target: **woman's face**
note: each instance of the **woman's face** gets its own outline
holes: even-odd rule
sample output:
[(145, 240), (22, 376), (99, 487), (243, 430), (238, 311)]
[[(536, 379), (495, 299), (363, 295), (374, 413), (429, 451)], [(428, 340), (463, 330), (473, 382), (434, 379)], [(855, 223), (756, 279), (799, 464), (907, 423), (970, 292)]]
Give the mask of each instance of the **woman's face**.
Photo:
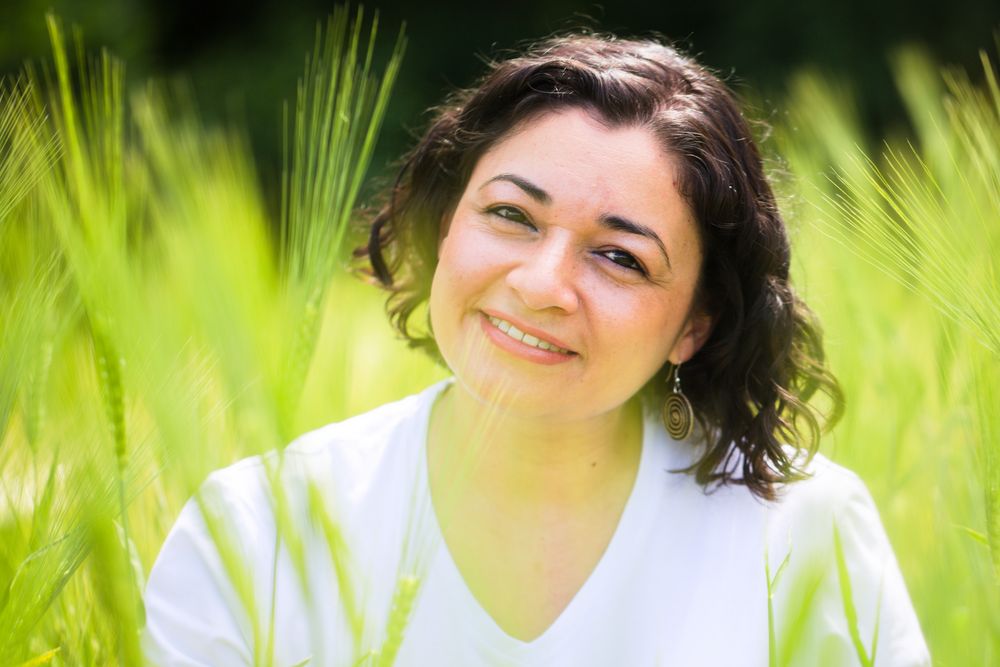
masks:
[(461, 386), (483, 401), (500, 403), (526, 417), (574, 420), (598, 416), (618, 408), (636, 394), (667, 360), (677, 363), (689, 359), (707, 336), (711, 321), (692, 306), (703, 255), (695, 222), (677, 188), (674, 164), (649, 131), (638, 128), (608, 129), (583, 110), (574, 109), (548, 113), (527, 123), (492, 148), (478, 162), (450, 221), (446, 221), (430, 297), (430, 311), (434, 334), (442, 354)]

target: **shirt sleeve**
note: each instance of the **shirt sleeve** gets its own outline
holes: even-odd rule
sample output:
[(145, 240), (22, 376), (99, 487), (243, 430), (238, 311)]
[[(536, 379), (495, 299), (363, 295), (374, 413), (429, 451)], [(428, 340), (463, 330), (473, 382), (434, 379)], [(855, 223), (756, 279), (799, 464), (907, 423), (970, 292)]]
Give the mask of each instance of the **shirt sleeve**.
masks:
[(873, 500), (863, 482), (854, 474), (841, 467), (819, 472), (809, 496), (791, 523), (787, 573), (782, 575), (775, 595), (776, 601), (779, 656), (792, 657), (790, 664), (834, 665), (839, 666), (874, 664), (880, 667), (925, 667), (931, 664), (928, 649), (896, 559)]
[[(196, 497), (188, 501), (164, 543), (150, 574), (145, 593), (146, 623), (142, 636), (142, 645), (147, 664), (164, 667), (217, 667), (251, 665), (253, 661), (253, 610), (246, 610), (234, 584), (234, 569), (250, 565), (247, 554), (252, 553), (253, 525), (247, 521), (241, 521), (241, 508), (226, 499), (218, 484), (211, 477)], [(216, 543), (218, 539), (226, 544), (221, 550)], [(203, 511), (211, 516), (207, 522)]]
[[(873, 500), (865, 485), (853, 475), (851, 492), (835, 521), (834, 560), (837, 561), (837, 542), (839, 537), (842, 566), (837, 569), (836, 582), (846, 620), (850, 621), (849, 605), (854, 605), (860, 637), (875, 665), (889, 667), (930, 666), (929, 652), (897, 561)], [(862, 628), (872, 629), (870, 637), (874, 638), (877, 627), (877, 643), (873, 648), (860, 632)]]

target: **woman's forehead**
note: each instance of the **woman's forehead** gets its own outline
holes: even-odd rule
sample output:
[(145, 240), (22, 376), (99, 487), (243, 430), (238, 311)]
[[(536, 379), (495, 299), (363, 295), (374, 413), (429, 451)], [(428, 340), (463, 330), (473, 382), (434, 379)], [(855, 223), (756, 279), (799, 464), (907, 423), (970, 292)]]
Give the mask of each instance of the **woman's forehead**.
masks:
[(480, 158), (472, 172), (467, 190), (473, 192), (484, 187), (506, 188), (516, 181), (497, 177), (511, 175), (528, 182), (545, 193), (553, 204), (591, 200), (633, 208), (674, 208), (681, 203), (676, 184), (676, 171), (674, 162), (651, 131), (641, 127), (609, 127), (584, 109), (566, 109), (543, 114), (523, 123), (497, 143)]

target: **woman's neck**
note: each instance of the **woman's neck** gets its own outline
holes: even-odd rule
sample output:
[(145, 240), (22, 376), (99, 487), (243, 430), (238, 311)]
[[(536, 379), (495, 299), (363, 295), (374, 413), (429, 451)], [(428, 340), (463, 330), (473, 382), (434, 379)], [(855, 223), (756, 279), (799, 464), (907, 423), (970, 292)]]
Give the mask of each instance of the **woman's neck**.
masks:
[(463, 502), (472, 496), (515, 512), (548, 508), (567, 511), (585, 510), (630, 490), (635, 477), (642, 446), (642, 414), (637, 401), (585, 420), (566, 421), (512, 415), (493, 405), (481, 402), (467, 392), (458, 382), (445, 390), (434, 406), (428, 436), (428, 460), (432, 470), (431, 480), (443, 488), (434, 488), (435, 496)]

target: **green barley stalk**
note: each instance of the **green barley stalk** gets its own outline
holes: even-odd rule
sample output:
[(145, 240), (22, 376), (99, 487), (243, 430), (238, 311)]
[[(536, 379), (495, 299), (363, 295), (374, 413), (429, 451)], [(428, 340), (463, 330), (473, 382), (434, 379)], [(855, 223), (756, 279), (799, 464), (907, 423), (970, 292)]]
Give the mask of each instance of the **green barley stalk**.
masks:
[[(143, 664), (139, 646), (138, 633), (134, 630), (142, 625), (143, 611), (135, 596), (136, 580), (140, 577), (134, 558), (134, 544), (126, 537), (124, 527), (106, 516), (93, 516), (89, 531), (89, 541), (92, 546), (91, 559), (95, 569), (100, 571), (95, 577), (97, 600), (104, 608), (107, 618), (115, 620), (114, 632), (117, 648), (118, 664), (138, 667)], [(132, 604), (122, 604), (122, 600), (129, 600)]]
[(0, 230), (2, 230), (10, 214), (48, 169), (58, 153), (57, 137), (45, 130), (46, 116), (33, 102), (34, 90), (31, 82), (24, 79), (0, 79)]
[[(39, 180), (49, 177), (53, 161), (59, 157), (59, 142), (47, 124), (46, 112), (37, 105), (36, 90), (30, 79), (0, 83), (0, 276), (0, 416), (0, 444), (6, 439), (7, 429), (20, 388), (24, 384), (25, 429), (33, 457), (37, 452), (37, 423), (31, 418), (40, 412), (41, 397), (32, 395), (44, 381), (50, 320), (65, 286), (63, 270), (37, 228), (44, 220), (36, 201)], [(5, 540), (0, 551), (5, 571), (11, 572), (0, 591), (0, 663), (6, 664), (24, 657), (27, 637), (85, 553), (80, 535), (71, 535), (50, 543), (53, 532), (50, 522), (56, 495), (56, 462), (34, 461), (34, 477), (15, 467), (10, 473), (2, 469), (19, 454), (8, 449), (0, 463), (3, 482), (0, 487), (7, 496), (32, 480), (41, 490), (36, 496), (26, 541)]]
[(1000, 446), (1000, 399), (1000, 373), (995, 360), (983, 353), (984, 358), (981, 363), (974, 365), (974, 374), (976, 429), (978, 459), (983, 480), (985, 524), (986, 528), (984, 541), (990, 552), (995, 584), (1000, 584)]
[(312, 56), (307, 55), (304, 76), (299, 80), (294, 115), (290, 122), (287, 103), (284, 109), (285, 165), (282, 182), (281, 237), (282, 271), (290, 304), (289, 320), (296, 324), (287, 359), (281, 364), (278, 400), (284, 420), (283, 434), (288, 440), (294, 433), (290, 423), (298, 405), (319, 332), (319, 318), (330, 282), (343, 257), (343, 246), (389, 99), (389, 94), (399, 71), (406, 40), (401, 29), (382, 75), (374, 72), (374, 50), (379, 21), (376, 12), (365, 36), (363, 11), (359, 8), (352, 21), (348, 6), (337, 7), (322, 31), (318, 26)]
[[(182, 363), (184, 359), (155, 359), (183, 347), (204, 358), (223, 380), (221, 390), (228, 400), (227, 411), (235, 414), (254, 453), (279, 445), (268, 369), (280, 365), (271, 361), (278, 340), (286, 340), (284, 318), (276, 307), (275, 282), (267, 231), (267, 219), (246, 140), (233, 132), (204, 129), (183, 94), (169, 93), (161, 87), (149, 86), (132, 100), (141, 151), (139, 158), (149, 219), (148, 246), (143, 260), (150, 271), (141, 277), (148, 295), (135, 311), (146, 317), (133, 319), (155, 352), (153, 362), (165, 371)], [(181, 450), (168, 453), (168, 458), (186, 467), (184, 442), (178, 440)], [(165, 332), (153, 328), (151, 322), (173, 323)], [(161, 423), (169, 424), (169, 406), (163, 406)]]
[(785, 556), (772, 577), (769, 551), (765, 551), (765, 577), (767, 594), (768, 626), (769, 667), (777, 667), (778, 663), (777, 626), (775, 617), (774, 599), (781, 577), (791, 559), (791, 549)]
[[(786, 603), (782, 606), (786, 617), (775, 621), (783, 628), (776, 640), (776, 644), (770, 657), (770, 664), (786, 667), (803, 663), (799, 654), (806, 647), (804, 643), (811, 627), (817, 622), (816, 613), (816, 605), (823, 582), (829, 576), (827, 563), (818, 559), (805, 563), (793, 572), (789, 572), (784, 578), (787, 588), (784, 596)], [(788, 574), (795, 574), (790, 580)], [(810, 652), (811, 658), (816, 657)], [(775, 585), (772, 590), (777, 590)]]
[(58, 647), (57, 648), (49, 650), (25, 662), (21, 663), (18, 667), (40, 667), (48, 664), (56, 657), (60, 650)]
[(77, 530), (32, 552), (19, 564), (0, 601), (0, 665), (17, 661), (24, 654), (28, 637), (87, 555), (88, 546), (86, 536), (82, 530)]
[[(1000, 276), (995, 249), (1000, 241), (1000, 149), (1000, 93), (993, 68), (984, 54), (983, 63), (988, 86), (984, 91), (974, 87), (964, 73), (950, 72), (945, 80), (948, 92), (939, 120), (926, 129), (932, 133), (922, 142), (929, 147), (922, 154), (916, 151), (886, 150), (883, 168), (870, 159), (855, 158), (856, 175), (842, 174), (841, 196), (831, 202), (839, 218), (847, 223), (847, 229), (832, 228), (830, 232), (909, 288), (926, 297), (948, 317), (956, 321), (996, 355), (1000, 355)], [(932, 75), (913, 71), (931, 67), (910, 54), (898, 61), (901, 68), (924, 81)], [(876, 196), (870, 200), (859, 195), (871, 192)], [(910, 85), (903, 92), (921, 87)]]
[[(342, 248), (388, 102), (390, 90), (399, 71), (405, 40), (401, 31), (381, 77), (373, 72), (375, 39), (378, 28), (378, 15), (372, 19), (365, 43), (363, 11), (359, 9), (352, 22), (347, 6), (337, 8), (324, 29), (317, 28), (315, 45), (298, 85), (289, 159), (289, 121), (287, 104), (284, 111), (285, 141), (285, 167), (282, 183), (281, 238), (282, 271), (293, 334), (276, 386), (280, 431), (286, 441), (294, 434), (293, 421), (316, 346), (321, 322), (320, 317), (329, 285), (343, 253)], [(315, 503), (315, 494), (310, 496), (310, 510), (319, 511), (318, 521), (328, 541), (348, 621), (357, 649), (363, 628), (344, 566), (349, 557), (327, 512)], [(280, 467), (271, 483), (279, 535), (293, 561), (307, 599), (312, 598), (302, 540), (295, 527), (281, 482)]]
[(251, 641), (254, 648), (254, 667), (271, 667), (273, 660), (268, 651), (262, 651), (264, 637), (260, 624), (259, 607), (253, 584), (253, 576), (247, 566), (247, 559), (238, 546), (237, 536), (232, 534), (232, 528), (224, 514), (220, 514), (214, 499), (204, 489), (195, 496), (201, 515), (218, 554), (224, 570), (235, 593), (241, 604), (242, 610), (251, 628)]
[(355, 654), (359, 653), (365, 629), (365, 619), (363, 607), (358, 600), (353, 577), (354, 568), (348, 545), (339, 523), (333, 516), (318, 486), (310, 482), (308, 490), (309, 512), (311, 517), (317, 521), (328, 548), (329, 555), (333, 564), (337, 581), (337, 598), (345, 612), (353, 641)]
[(420, 579), (412, 575), (403, 575), (398, 578), (396, 585), (386, 626), (386, 636), (378, 652), (375, 663), (376, 667), (391, 667), (394, 663), (399, 649), (404, 638), (404, 632), (420, 587)]
[(80, 103), (74, 98), (72, 78), (61, 27), (53, 15), (47, 18), (55, 58), (58, 81), (58, 102), (53, 105), (57, 133), (63, 138), (66, 151), (62, 163), (64, 177), (51, 185), (48, 196), (66, 256), (83, 299), (90, 326), (98, 375), (119, 472), (124, 469), (126, 462), (126, 441), (122, 379), (122, 360), (112, 337), (115, 327), (111, 314), (116, 305), (106, 287), (106, 261), (121, 264), (124, 260), (125, 221), (122, 206), (124, 182), (121, 175), (122, 155), (124, 69), (105, 52), (99, 60), (80, 64), (80, 83), (83, 93)]
[(871, 644), (871, 655), (870, 657), (861, 638), (856, 609), (854, 603), (854, 596), (847, 564), (838, 527), (834, 522), (833, 529), (833, 540), (838, 580), (847, 626), (856, 655), (862, 667), (874, 667), (880, 621), (879, 616), (879, 611), (881, 604), (881, 594), (879, 594), (879, 602), (876, 612), (876, 617)]
[[(115, 313), (122, 311), (121, 291), (126, 283), (126, 244), (127, 216), (124, 168), (124, 67), (104, 51), (98, 59), (86, 58), (80, 36), (76, 36), (76, 72), (74, 77), (60, 23), (50, 14), (47, 19), (55, 61), (57, 93), (51, 105), (54, 127), (64, 146), (60, 172), (47, 183), (46, 200), (76, 287), (81, 296), (90, 330), (98, 381), (115, 456), (118, 509), (125, 535), (123, 549), (130, 542), (126, 480), (128, 460), (123, 373), (124, 361), (119, 351)], [(138, 660), (130, 628), (135, 628), (133, 611), (139, 606), (137, 584), (130, 576), (116, 601), (126, 620), (133, 619), (119, 635), (123, 657), (132, 664)], [(78, 99), (74, 92), (74, 80), (81, 91)]]
[(41, 436), (40, 431), (45, 414), (45, 395), (48, 387), (53, 355), (53, 333), (45, 332), (40, 340), (33, 360), (26, 375), (25, 390), (23, 396), (23, 407), (25, 432), (29, 445), (36, 450)]
[[(312, 608), (313, 598), (313, 587), (310, 582), (310, 574), (307, 562), (305, 539), (302, 526), (295, 521), (288, 492), (285, 487), (282, 475), (284, 459), (280, 452), (278, 457), (266, 459), (265, 463), (276, 527), (276, 537), (274, 563), (275, 584), (280, 550), (285, 549), (299, 577), (300, 586), (307, 608)], [(277, 595), (272, 591), (269, 617), (268, 640), (266, 644), (268, 661), (272, 661), (275, 649), (275, 618)], [(315, 615), (310, 614), (305, 622), (309, 624), (312, 636), (316, 636)]]
[[(987, 368), (995, 368), (1000, 361), (1000, 197), (1000, 91), (995, 70), (986, 55), (982, 54), (986, 88), (975, 87), (965, 73), (953, 71), (944, 74), (946, 95), (931, 115), (922, 144), (924, 152), (886, 150), (883, 168), (868, 160), (857, 163), (864, 168), (863, 182), (845, 177), (840, 196), (831, 202), (847, 228), (831, 228), (831, 234), (935, 306), (989, 351)], [(983, 468), (988, 537), (993, 563), (1000, 562), (1000, 529), (993, 518), (1000, 499), (1000, 470), (988, 464)], [(974, 396), (975, 417), (981, 431), (997, 429), (1000, 409), (995, 402), (980, 400), (988, 388), (985, 380), (979, 379)], [(906, 67), (910, 78), (931, 79), (930, 66), (909, 53), (897, 60)], [(857, 206), (859, 191), (874, 190), (876, 206)], [(984, 440), (984, 462), (995, 461), (998, 442)], [(910, 82), (902, 91), (911, 95), (922, 88)], [(927, 103), (911, 99), (914, 109)]]
[[(31, 381), (27, 383), (29, 390), (37, 389), (37, 385), (47, 372), (46, 345), (46, 316), (51, 313), (60, 290), (59, 269), (55, 262), (51, 260), (37, 266), (21, 279), (10, 290), (0, 288), (0, 329), (4, 333), (0, 338), (0, 444), (6, 431), (25, 377), (31, 377)], [(37, 424), (30, 419), (26, 425), (29, 430), (29, 437), (37, 434)], [(38, 406), (38, 399), (32, 395), (29, 405)]]
[(58, 272), (53, 261), (33, 257), (27, 260), (18, 256), (25, 232), (10, 222), (12, 214), (31, 192), (58, 154), (58, 145), (54, 134), (47, 131), (45, 114), (33, 102), (34, 89), (28, 80), (11, 81), (4, 79), (0, 81), (0, 298), (3, 302), (0, 306), (0, 355), (0, 443), (10, 419), (22, 379), (36, 366), (36, 360), (45, 354), (36, 343), (43, 338), (44, 318), (52, 299), (52, 287)]

